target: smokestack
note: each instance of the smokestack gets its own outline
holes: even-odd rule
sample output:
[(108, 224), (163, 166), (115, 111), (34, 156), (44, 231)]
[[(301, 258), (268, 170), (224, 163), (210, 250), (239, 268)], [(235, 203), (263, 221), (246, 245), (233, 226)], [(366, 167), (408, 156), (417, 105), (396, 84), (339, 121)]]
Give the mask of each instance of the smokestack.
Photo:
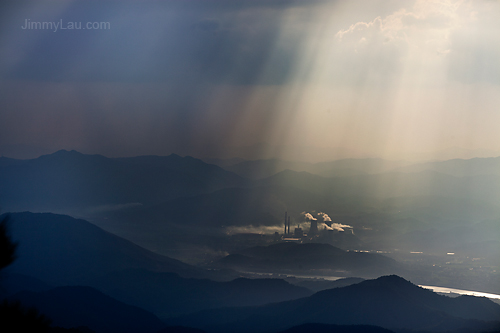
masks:
[(288, 234), (287, 233), (287, 212), (285, 212), (285, 222), (284, 226), (285, 224), (284, 235)]
[(290, 233), (290, 216), (288, 216), (288, 233)]

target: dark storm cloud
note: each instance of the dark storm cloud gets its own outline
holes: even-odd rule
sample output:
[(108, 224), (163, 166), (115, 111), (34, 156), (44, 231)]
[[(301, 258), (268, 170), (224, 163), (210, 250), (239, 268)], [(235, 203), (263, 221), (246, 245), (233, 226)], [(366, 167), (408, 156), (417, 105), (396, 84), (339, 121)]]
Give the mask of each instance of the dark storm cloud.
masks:
[[(1, 51), (6, 57), (17, 56), (20, 60), (2, 61), (0, 68), (2, 75), (7, 78), (58, 81), (159, 81), (179, 84), (220, 83), (250, 84), (254, 83), (279, 84), (286, 80), (293, 62), (294, 46), (277, 45), (281, 17), (287, 8), (305, 4), (297, 1), (177, 1), (155, 2), (68, 2), (66, 6), (47, 5), (44, 10), (32, 11), (33, 3), (8, 8), (10, 18), (2, 36)], [(27, 19), (31, 22), (83, 22), (109, 22), (110, 29), (90, 30), (21, 30)], [(262, 77), (263, 68), (267, 66), (274, 69)]]
[[(230, 96), (214, 114), (207, 115), (207, 105), (213, 97), (212, 86), (222, 84), (278, 84), (286, 81), (292, 64), (295, 45), (278, 44), (281, 20), (287, 8), (306, 4), (292, 1), (232, 1), (171, 1), (121, 2), (69, 1), (4, 3), (0, 35), (0, 77), (4, 80), (0, 94), (1, 119), (4, 124), (11, 123), (9, 131), (3, 133), (1, 152), (13, 156), (11, 147), (24, 147), (23, 152), (36, 146), (36, 151), (56, 150), (61, 148), (103, 153), (110, 156), (171, 153), (192, 154), (216, 152), (222, 142), (228, 144), (234, 123), (238, 121), (242, 102), (251, 91)], [(21, 29), (27, 19), (31, 22), (110, 22), (110, 29), (94, 30), (61, 30)]]

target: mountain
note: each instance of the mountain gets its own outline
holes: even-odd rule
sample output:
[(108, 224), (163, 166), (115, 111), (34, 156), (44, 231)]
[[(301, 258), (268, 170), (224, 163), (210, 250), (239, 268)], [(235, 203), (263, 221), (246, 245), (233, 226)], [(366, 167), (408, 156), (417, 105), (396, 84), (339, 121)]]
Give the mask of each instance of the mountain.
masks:
[(319, 176), (304, 172), (298, 172), (287, 170), (270, 177), (260, 180), (254, 183), (259, 186), (284, 186), (293, 187), (324, 196), (349, 197), (359, 196), (385, 199), (394, 197), (415, 196), (433, 196), (463, 198), (471, 200), (479, 200), (496, 204), (500, 198), (500, 175), (483, 175), (467, 177), (457, 177), (434, 171), (425, 171), (414, 173), (395, 172), (379, 174), (329, 178)]
[[(441, 230), (435, 230), (415, 231), (404, 234), (394, 240), (394, 244), (400, 248), (412, 248), (416, 251), (426, 251), (428, 252), (446, 249), (446, 252), (451, 252), (463, 254), (467, 253), (477, 257), (494, 256), (499, 251), (484, 251), (491, 247), (490, 250), (494, 250), (500, 240), (500, 221), (498, 220), (483, 221), (478, 223), (471, 223), (463, 225), (452, 225), (448, 228)], [(482, 252), (480, 248), (484, 248)]]
[(0, 276), (0, 299), (2, 299), (22, 291), (26, 290), (38, 292), (41, 291), (46, 291), (51, 289), (54, 287), (40, 280), (30, 276), (8, 272), (9, 273), (3, 272)]
[(0, 203), (3, 210), (31, 210), (46, 211), (78, 209), (91, 212), (122, 209), (131, 206), (162, 202), (173, 198), (211, 192), (218, 189), (245, 185), (244, 179), (215, 165), (208, 164), (191, 157), (181, 157), (174, 154), (167, 156), (143, 156), (127, 158), (109, 158), (99, 155), (84, 155), (76, 151), (62, 151), (28, 160), (18, 160), (0, 157)]
[(303, 325), (296, 326), (280, 332), (278, 333), (308, 333), (312, 332), (317, 333), (392, 333), (394, 332), (380, 327), (368, 325), (339, 325), (317, 324), (301, 324)]
[(156, 333), (206, 333), (205, 331), (193, 328), (180, 326), (169, 326), (171, 327), (166, 327), (166, 328), (159, 331)]
[[(205, 262), (237, 249), (262, 244), (262, 240), (267, 241), (266, 235), (259, 236), (259, 233), (282, 232), (283, 215), (286, 210), (291, 217), (292, 228), (300, 224), (308, 230), (308, 226), (302, 224), (304, 219), (300, 212), (318, 210), (332, 212), (340, 217), (334, 221), (345, 223), (344, 219), (352, 217), (359, 220), (359, 216), (373, 210), (370, 199), (354, 198), (328, 197), (291, 187), (275, 186), (248, 188), (230, 188), (190, 197), (178, 198), (153, 206), (138, 206), (127, 210), (104, 213), (98, 218), (94, 216), (91, 221), (105, 229), (130, 240), (144, 247), (152, 249), (166, 255), (188, 262), (196, 257), (204, 258), (206, 254), (214, 253), (213, 255), (197, 262)], [(254, 233), (254, 236), (263, 238), (257, 243), (247, 244), (233, 237), (234, 233)], [(334, 245), (344, 248), (351, 248), (360, 241), (352, 234)]]
[(24, 307), (34, 307), (52, 320), (52, 325), (67, 328), (85, 326), (98, 333), (127, 332), (133, 333), (138, 332), (155, 332), (167, 326), (151, 313), (137, 307), (120, 302), (90, 287), (76, 286), (64, 286), (41, 292), (21, 291), (8, 299), (20, 301)]
[(500, 157), (489, 157), (487, 158), (455, 159), (422, 163), (397, 168), (396, 171), (401, 172), (412, 173), (426, 171), (433, 171), (458, 177), (468, 177), (486, 175), (493, 175), (500, 176)]
[(388, 172), (401, 167), (408, 165), (408, 162), (396, 161), (391, 161), (374, 158), (367, 158), (365, 159), (344, 159), (332, 161), (315, 163), (291, 161), (276, 159), (245, 161), (233, 164), (219, 165), (227, 170), (235, 173), (243, 177), (253, 179), (259, 179), (266, 178), (283, 171), (288, 170), (299, 172), (303, 171), (325, 177), (338, 177), (373, 174)]
[(179, 261), (153, 253), (126, 240), (104, 231), (96, 226), (84, 220), (72, 218), (68, 216), (45, 213), (25, 213), (10, 213), (10, 227), (13, 240), (19, 242), (16, 254), (18, 258), (7, 270), (16, 273), (28, 275), (55, 285), (62, 284), (78, 284), (113, 271), (131, 268), (140, 268), (154, 271), (175, 272), (185, 276), (196, 276), (207, 277), (204, 271)]
[(441, 161), (453, 159), (463, 159), (482, 158), (499, 156), (500, 154), (499, 150), (479, 149), (469, 149), (455, 146), (433, 151), (410, 152), (402, 153), (403, 158), (413, 161), (426, 161), (441, 160)]
[(253, 179), (259, 179), (269, 177), (275, 174), (288, 169), (296, 171), (309, 171), (315, 166), (311, 163), (286, 161), (278, 159), (269, 159), (265, 160), (243, 161), (234, 165), (224, 166), (225, 169), (246, 178)]
[(311, 274), (311, 271), (323, 272), (328, 271), (330, 275), (341, 274), (339, 275), (377, 276), (390, 273), (399, 273), (404, 271), (403, 266), (392, 259), (379, 254), (345, 251), (328, 244), (314, 243), (279, 243), (274, 245), (253, 247), (227, 256), (214, 263), (214, 267), (230, 268), (243, 271), (288, 272), (304, 273)]
[(216, 158), (201, 158), (202, 161), (209, 164), (213, 164), (219, 166), (223, 168), (237, 164), (245, 161), (244, 159), (240, 158), (230, 158), (226, 159)]
[[(413, 232), (425, 232), (434, 228), (442, 234), (459, 225), (498, 217), (500, 209), (496, 200), (500, 198), (500, 184), (496, 185), (494, 176), (484, 179), (461, 178), (432, 172), (420, 174), (407, 174), (403, 173), (368, 175), (355, 177), (327, 178), (308, 173), (286, 170), (270, 178), (254, 181), (251, 188), (227, 188), (208, 193), (172, 199), (158, 204), (137, 206), (121, 210), (102, 212), (97, 216), (89, 216), (89, 220), (107, 230), (147, 248), (194, 264), (210, 260), (224, 253), (255, 245), (232, 241), (228, 234), (241, 233), (265, 233), (282, 232), (283, 215), (286, 210), (292, 218), (292, 229), (299, 224), (308, 233), (309, 224), (304, 222), (302, 211), (327, 212), (334, 222), (354, 226), (354, 233), (348, 240), (332, 241), (331, 244), (344, 249), (368, 249), (391, 250), (395, 248), (416, 251), (398, 240), (405, 234)], [(448, 251), (447, 245), (432, 237), (441, 250)]]
[(314, 164), (313, 168), (309, 170), (309, 172), (326, 177), (338, 177), (359, 175), (387, 173), (409, 164), (409, 162), (401, 161), (394, 161), (377, 158), (366, 158), (364, 159), (344, 159), (328, 162), (322, 162)]
[(153, 312), (161, 318), (167, 318), (177, 315), (195, 312), (204, 309), (241, 306), (260, 305), (310, 296), (312, 292), (305, 288), (292, 285), (280, 279), (254, 279), (238, 278), (234, 280), (225, 282), (218, 282), (206, 279), (191, 279), (183, 278), (173, 273), (154, 272), (138, 269), (129, 269), (108, 274), (93, 281), (91, 285), (113, 297), (128, 304), (132, 304)]
[(365, 279), (361, 278), (351, 277), (343, 278), (336, 280), (331, 280), (316, 278), (317, 279), (305, 278), (303, 279), (294, 277), (290, 277), (285, 280), (288, 282), (298, 286), (304, 287), (315, 292), (323, 290), (344, 287), (364, 281)]
[[(51, 287), (41, 281), (46, 281), (54, 285), (90, 285), (123, 302), (144, 308), (164, 317), (211, 308), (226, 306), (261, 305), (267, 303), (299, 298), (312, 294), (308, 289), (292, 285), (282, 280), (274, 279), (232, 279), (236, 275), (229, 271), (221, 272), (193, 267), (179, 261), (153, 253), (116, 236), (108, 233), (83, 220), (78, 220), (67, 216), (44, 213), (12, 213), (9, 218), (12, 239), (18, 242), (17, 259), (7, 270), (7, 279), (2, 282), (7, 294), (25, 290), (45, 292)], [(233, 281), (219, 282), (210, 280), (206, 277), (226, 279)]]
[(309, 297), (257, 307), (232, 308), (209, 310), (171, 320), (171, 323), (180, 324), (190, 322), (192, 326), (204, 329), (208, 332), (275, 332), (308, 323), (343, 325), (373, 325), (398, 332), (411, 330), (421, 332), (443, 332), (457, 330), (468, 332), (477, 332), (500, 329), (500, 305), (485, 298), (468, 297), (463, 296), (452, 298), (440, 295), (419, 287), (397, 276), (384, 276), (374, 280), (369, 280), (342, 288), (321, 291)]

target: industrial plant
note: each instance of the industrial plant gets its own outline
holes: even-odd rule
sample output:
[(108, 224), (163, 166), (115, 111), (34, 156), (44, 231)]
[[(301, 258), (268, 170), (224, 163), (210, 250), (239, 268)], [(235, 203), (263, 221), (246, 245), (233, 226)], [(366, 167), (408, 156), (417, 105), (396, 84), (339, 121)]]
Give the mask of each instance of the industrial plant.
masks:
[[(346, 244), (347, 243), (354, 244), (358, 242), (357, 238), (354, 234), (353, 227), (345, 224), (333, 222), (328, 214), (322, 212), (316, 213), (301, 212), (300, 216), (301, 216), (299, 221), (293, 229), (291, 219), (291, 217), (286, 210), (284, 216), (284, 231), (281, 236), (277, 231), (275, 234), (275, 241), (294, 242), (302, 243), (305, 242), (317, 242), (328, 243), (336, 245)], [(301, 225), (307, 227), (308, 223), (310, 229), (302, 228)]]

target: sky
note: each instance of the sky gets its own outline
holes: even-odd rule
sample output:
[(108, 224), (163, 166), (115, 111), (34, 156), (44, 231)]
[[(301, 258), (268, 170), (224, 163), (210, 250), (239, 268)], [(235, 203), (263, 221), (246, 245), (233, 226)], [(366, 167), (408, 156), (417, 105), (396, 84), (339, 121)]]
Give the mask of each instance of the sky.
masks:
[[(376, 157), (409, 160), (500, 155), (500, 23), (500, 1), (488, 0), (396, 0), (349, 0), (188, 0), (154, 1), (81, 1), (3, 1), (0, 10), (0, 155), (18, 158), (30, 158), (64, 149), (108, 156), (167, 155), (172, 153), (202, 157), (280, 158), (313, 162), (344, 158)], [(79, 26), (85, 29), (69, 29), (70, 25)], [(45, 29), (36, 26), (45, 22)]]

